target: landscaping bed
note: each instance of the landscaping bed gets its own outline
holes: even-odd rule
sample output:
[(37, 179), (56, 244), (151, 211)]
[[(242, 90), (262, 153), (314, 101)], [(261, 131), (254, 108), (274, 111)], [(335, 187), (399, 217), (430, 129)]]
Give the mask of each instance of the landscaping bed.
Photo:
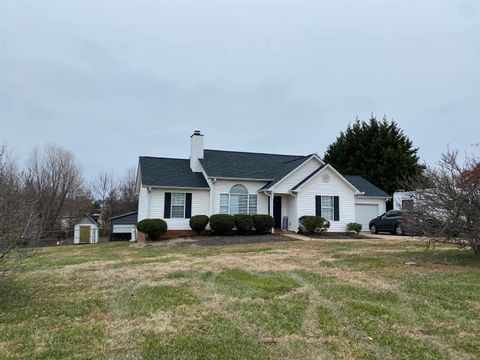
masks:
[(286, 236), (274, 234), (267, 234), (265, 235), (249, 235), (251, 236), (233, 235), (217, 236), (213, 235), (184, 238), (168, 239), (151, 242), (147, 242), (148, 245), (163, 247), (188, 247), (211, 246), (237, 245), (246, 244), (255, 244), (273, 242), (284, 242), (297, 241), (297, 240)]

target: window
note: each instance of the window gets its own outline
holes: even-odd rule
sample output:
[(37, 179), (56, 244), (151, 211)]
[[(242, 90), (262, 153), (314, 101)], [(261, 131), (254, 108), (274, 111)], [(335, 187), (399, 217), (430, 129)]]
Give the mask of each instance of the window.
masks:
[(229, 212), (229, 194), (221, 194), (220, 197), (220, 213), (223, 214), (228, 214)]
[(171, 202), (171, 217), (174, 218), (185, 218), (185, 202), (186, 194), (184, 193), (172, 193)]
[(220, 213), (233, 215), (238, 214), (256, 214), (257, 210), (257, 195), (249, 195), (247, 189), (244, 185), (238, 184), (233, 186), (228, 194), (220, 194)]
[(334, 197), (332, 196), (322, 196), (321, 199), (321, 212), (322, 216), (325, 220), (332, 221), (334, 218)]
[(248, 213), (251, 215), (255, 215), (257, 212), (257, 195), (249, 195), (249, 200)]

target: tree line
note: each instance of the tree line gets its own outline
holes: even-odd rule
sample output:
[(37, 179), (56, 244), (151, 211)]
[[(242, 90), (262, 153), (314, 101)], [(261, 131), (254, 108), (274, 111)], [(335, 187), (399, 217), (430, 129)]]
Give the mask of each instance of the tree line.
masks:
[(37, 239), (49, 236), (53, 232), (61, 229), (66, 230), (72, 229), (75, 222), (86, 213), (100, 213), (101, 227), (109, 227), (109, 217), (124, 212), (135, 211), (137, 207), (137, 200), (135, 188), (135, 168), (127, 169), (123, 175), (118, 177), (112, 172), (102, 171), (90, 182), (86, 182), (79, 165), (73, 154), (57, 145), (51, 144), (39, 149), (33, 150), (22, 167), (15, 159), (7, 146), (0, 146), (0, 267), (8, 257), (14, 253), (20, 255), (19, 249)]

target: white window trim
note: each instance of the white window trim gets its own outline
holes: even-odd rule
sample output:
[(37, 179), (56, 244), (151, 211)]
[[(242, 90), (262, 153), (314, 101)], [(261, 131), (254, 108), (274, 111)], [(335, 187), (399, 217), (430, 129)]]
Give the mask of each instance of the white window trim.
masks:
[[(175, 219), (185, 219), (186, 207), (186, 193), (178, 192), (172, 192), (171, 198), (170, 211), (170, 218)], [(182, 217), (174, 217), (173, 214), (173, 194), (183, 194), (184, 196), (183, 209), (183, 213)], [(179, 205), (174, 205), (177, 206), (181, 206)]]
[[(234, 194), (228, 193), (221, 193), (220, 196), (219, 211), (221, 211), (221, 196), (223, 195), (227, 195), (228, 197), (228, 209), (227, 214), (232, 215), (236, 215), (231, 213), (231, 195), (246, 195), (247, 197), (247, 204), (246, 209), (247, 207), (247, 213), (244, 215), (248, 214), (249, 215), (254, 215), (258, 214), (258, 194), (249, 194), (251, 193), (244, 194), (240, 194), (232, 193)], [(255, 213), (256, 214), (251, 214), (250, 211), (250, 195), (255, 195), (257, 198), (257, 202), (256, 200), (257, 206)]]
[[(321, 215), (325, 220), (330, 221), (334, 221), (335, 217), (335, 211), (334, 196), (332, 195), (321, 195)], [(323, 214), (323, 210), (324, 208), (327, 209), (331, 209), (331, 219), (326, 219)], [(327, 197), (331, 198), (331, 204), (333, 204), (329, 207), (324, 206), (324, 198), (325, 198)]]

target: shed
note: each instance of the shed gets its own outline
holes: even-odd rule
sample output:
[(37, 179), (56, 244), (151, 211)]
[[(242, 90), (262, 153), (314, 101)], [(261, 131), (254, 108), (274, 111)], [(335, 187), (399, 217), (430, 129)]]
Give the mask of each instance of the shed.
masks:
[(138, 217), (138, 212), (136, 211), (134, 212), (130, 212), (115, 216), (110, 218), (111, 229), (110, 234), (111, 234), (110, 239), (113, 240), (135, 240), (136, 228)]
[(99, 235), (98, 232), (98, 224), (91, 215), (86, 214), (74, 227), (74, 244), (89, 243), (93, 244), (98, 242)]

